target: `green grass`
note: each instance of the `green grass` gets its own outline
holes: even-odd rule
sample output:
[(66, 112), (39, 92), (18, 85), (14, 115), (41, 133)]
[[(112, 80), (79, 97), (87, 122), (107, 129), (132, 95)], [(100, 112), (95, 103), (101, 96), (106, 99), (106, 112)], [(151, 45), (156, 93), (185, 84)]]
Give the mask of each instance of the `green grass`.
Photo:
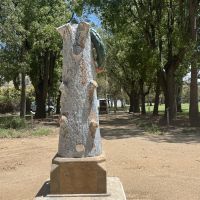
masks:
[(29, 128), (23, 129), (10, 129), (0, 128), (0, 138), (21, 138), (33, 136), (45, 136), (49, 135), (52, 132), (51, 129), (45, 128), (27, 129)]
[[(182, 103), (182, 109), (183, 113), (189, 113), (189, 103)], [(159, 110), (158, 108), (159, 112), (163, 113), (165, 110), (165, 106), (166, 105), (163, 104), (159, 105)], [(148, 104), (146, 104), (146, 108), (147, 112), (153, 112), (153, 110), (154, 106), (148, 106)], [(200, 102), (199, 104), (199, 111), (200, 109)]]
[[(189, 103), (182, 103), (182, 114), (186, 114), (189, 113)], [(153, 106), (149, 106), (147, 102), (146, 105), (146, 110), (147, 114), (148, 112), (152, 113), (154, 108), (154, 104), (151, 105)], [(165, 104), (160, 104), (158, 109), (160, 114), (164, 113), (165, 109)], [(118, 106), (117, 111), (127, 111), (129, 110), (129, 106), (127, 106), (124, 108), (119, 107)], [(112, 108), (109, 108), (109, 111), (114, 111), (114, 110), (113, 106)], [(199, 104), (199, 111), (200, 109), (200, 102)]]
[(14, 118), (16, 116), (11, 115), (9, 116), (0, 116), (0, 124), (5, 124), (6, 122), (7, 121), (8, 121)]
[(10, 115), (12, 116), (1, 116), (0, 119), (0, 138), (20, 138), (34, 136), (46, 136), (52, 133), (52, 129), (44, 127), (36, 126), (36, 128), (31, 128), (30, 125), (30, 120), (29, 122), (23, 119), (22, 119), (18, 116), (14, 116)]
[(1, 127), (4, 128), (20, 129), (25, 128), (27, 127), (27, 123), (25, 119), (18, 117), (14, 117), (10, 119), (3, 122), (5, 123), (1, 124)]
[(134, 123), (139, 127), (143, 129), (143, 130), (149, 134), (159, 135), (163, 135), (163, 131), (161, 127), (154, 122), (149, 120), (150, 119), (142, 118), (137, 116), (134, 120)]

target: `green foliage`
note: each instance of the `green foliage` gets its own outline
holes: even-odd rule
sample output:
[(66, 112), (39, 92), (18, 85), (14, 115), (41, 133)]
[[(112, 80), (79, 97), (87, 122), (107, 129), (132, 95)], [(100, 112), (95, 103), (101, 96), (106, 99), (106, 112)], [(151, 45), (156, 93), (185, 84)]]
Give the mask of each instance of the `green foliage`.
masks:
[(42, 86), (43, 94), (39, 94), (45, 98), (50, 87), (51, 89), (50, 93), (54, 93), (51, 91), (59, 88), (54, 86), (59, 80), (61, 75), (58, 69), (61, 65), (61, 56), (62, 40), (59, 34), (56, 30), (56, 28), (66, 23), (70, 16), (67, 7), (69, 3), (62, 0), (51, 0), (47, 1), (33, 0), (22, 0), (18, 1), (12, 0), (3, 0), (0, 12), (0, 24), (1, 28), (0, 35), (1, 40), (0, 56), (1, 61), (0, 66), (0, 71), (1, 75), (0, 82), (7, 81), (15, 79), (21, 73), (28, 74), (37, 93), (39, 89), (38, 85)]
[(116, 79), (112, 79), (109, 75), (108, 77), (108, 73), (105, 72), (97, 74), (97, 80), (98, 86), (97, 90), (98, 98), (107, 98), (111, 100), (112, 99), (121, 99), (121, 100), (125, 98), (126, 96), (126, 95), (123, 90), (120, 84), (119, 85), (117, 81), (116, 83)]
[(5, 128), (18, 129), (25, 128), (27, 125), (25, 119), (17, 117), (15, 117), (10, 120), (4, 121), (3, 128)]
[[(19, 111), (20, 99), (20, 91), (15, 89), (15, 88), (11, 86), (12, 87), (1, 87), (0, 90), (0, 113), (10, 113), (14, 112)], [(28, 86), (30, 87), (27, 87), (26, 94), (27, 99), (31, 100), (29, 101), (34, 101), (34, 90), (32, 86)]]
[(166, 105), (169, 109), (170, 115), (170, 121), (175, 118), (176, 112), (175, 100), (177, 95), (174, 85), (180, 88), (182, 83), (182, 79), (190, 70), (189, 66), (192, 61), (196, 59), (195, 50), (198, 45), (194, 38), (195, 34), (190, 31), (196, 29), (192, 23), (192, 17), (200, 18), (197, 12), (200, 4), (195, 1), (177, 1), (171, 0), (167, 1), (157, 0), (159, 1), (149, 0), (150, 1), (120, 0), (107, 1), (97, 0), (94, 1), (88, 0), (86, 2), (91, 8), (96, 10), (102, 20), (102, 23), (108, 34), (106, 39), (107, 53), (107, 65), (106, 65), (108, 76), (117, 81), (129, 95), (132, 90), (138, 97), (147, 94), (146, 88), (151, 88), (153, 84), (159, 83), (162, 88), (165, 98)]
[(16, 108), (10, 99), (8, 99), (5, 97), (0, 96), (0, 113), (4, 114), (5, 113), (10, 113), (14, 112), (15, 108)]
[(97, 84), (98, 82), (97, 92), (98, 98), (106, 98), (108, 85), (107, 77), (105, 73), (101, 73), (97, 74)]
[[(56, 96), (59, 87), (58, 86), (61, 76), (61, 59), (62, 39), (56, 29), (58, 27), (64, 24), (68, 21), (68, 17), (66, 4), (63, 0), (55, 1), (54, 0), (48, 1), (41, 1), (35, 0), (36, 4), (35, 7), (38, 9), (34, 10), (33, 8), (35, 18), (31, 18), (30, 25), (30, 32), (28, 40), (31, 46), (31, 52), (30, 72), (29, 74), (36, 93), (36, 104), (38, 104), (37, 108), (39, 108), (40, 102), (38, 97), (42, 98), (42, 102), (46, 102), (47, 94)], [(45, 103), (41, 104), (43, 109), (37, 109), (36, 111), (36, 118), (45, 117)]]
[(29, 57), (23, 48), (23, 44), (26, 37), (26, 32), (25, 28), (21, 22), (22, 18), (23, 18), (23, 14), (21, 5), (23, 4), (21, 0), (21, 2), (17, 2), (10, 0), (3, 0), (0, 12), (0, 24), (1, 28), (0, 35), (1, 40), (0, 57), (1, 60), (0, 67), (1, 76), (3, 76), (5, 81), (6, 79), (7, 81), (11, 80), (27, 67), (27, 65)]
[[(39, 1), (35, 0), (35, 7), (38, 9), (33, 9), (34, 14), (35, 18), (31, 18), (30, 24), (30, 28), (29, 32), (30, 32), (28, 40), (31, 45), (31, 69), (30, 73), (31, 79), (34, 85), (40, 81), (40, 78), (46, 76), (51, 76), (50, 80), (58, 70), (52, 70), (53, 74), (45, 74), (45, 67), (55, 68), (59, 67), (61, 63), (58, 60), (61, 55), (60, 54), (62, 46), (62, 40), (59, 34), (55, 29), (67, 22), (68, 16), (64, 14), (66, 11), (66, 4), (62, 1)], [(45, 66), (45, 59), (50, 65), (51, 66)], [(56, 59), (54, 63), (50, 63), (50, 61)], [(59, 76), (54, 76), (57, 77)]]
[(119, 88), (123, 88), (129, 95), (132, 89), (139, 90), (139, 81), (141, 80), (147, 84), (145, 85), (150, 85), (154, 80), (154, 75), (158, 66), (158, 63), (154, 51), (148, 48), (145, 38), (142, 37), (140, 32), (133, 26), (132, 29), (133, 35), (126, 35), (126, 32), (131, 28), (127, 27), (127, 30), (123, 30), (126, 31), (122, 33), (117, 33), (111, 36), (108, 36), (105, 40), (107, 47), (107, 57), (106, 68), (109, 78), (110, 76), (111, 83), (115, 83), (118, 85), (118, 90), (120, 90)]
[(11, 113), (17, 110), (18, 110), (19, 107), (20, 97), (19, 91), (13, 88), (7, 88), (3, 87), (1, 88), (0, 89), (0, 113)]
[(3, 96), (4, 98), (17, 100), (18, 98), (19, 100), (20, 95), (20, 91), (15, 89), (14, 87), (1, 87), (0, 90), (0, 94), (1, 98)]

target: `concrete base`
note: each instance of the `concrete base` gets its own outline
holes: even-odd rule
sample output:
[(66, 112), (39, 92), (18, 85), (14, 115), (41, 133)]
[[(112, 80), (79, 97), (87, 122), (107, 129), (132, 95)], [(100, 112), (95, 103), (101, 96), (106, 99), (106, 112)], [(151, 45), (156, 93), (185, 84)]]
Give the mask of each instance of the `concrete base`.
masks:
[(35, 200), (126, 200), (126, 197), (124, 192), (123, 187), (118, 177), (107, 177), (107, 193), (105, 194), (61, 194), (56, 195), (50, 194), (50, 182), (48, 181), (44, 183), (44, 184), (38, 193), (35, 198)]
[(52, 166), (50, 176), (50, 193), (53, 194), (102, 194), (107, 192), (106, 189), (106, 174), (105, 161), (105, 157), (102, 153), (102, 155), (94, 157), (76, 158), (64, 158), (55, 156), (52, 161)]

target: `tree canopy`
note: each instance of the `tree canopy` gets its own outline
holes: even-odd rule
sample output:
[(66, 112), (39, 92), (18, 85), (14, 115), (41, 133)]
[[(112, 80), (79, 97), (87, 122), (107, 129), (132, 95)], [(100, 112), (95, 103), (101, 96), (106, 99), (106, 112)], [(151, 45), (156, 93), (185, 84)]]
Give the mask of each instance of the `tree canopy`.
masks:
[[(102, 21), (103, 27), (108, 32), (108, 58), (107, 66), (114, 75), (120, 81), (122, 85), (126, 85), (125, 88), (134, 88), (134, 82), (139, 89), (134, 95), (141, 96), (141, 101), (144, 101), (144, 97), (145, 91), (141, 91), (144, 85), (152, 85), (149, 83), (153, 82), (156, 88), (161, 87), (165, 97), (165, 120), (167, 116), (167, 112), (169, 112), (169, 120), (172, 121), (176, 118), (178, 89), (182, 83), (182, 78), (190, 69), (190, 64), (197, 61), (197, 57), (195, 52), (197, 52), (198, 40), (196, 40), (197, 30), (195, 23), (199, 19), (199, 5), (198, 1), (193, 1), (183, 0), (179, 1), (169, 0), (164, 1), (160, 0), (152, 0), (148, 1), (138, 0), (125, 0), (99, 1), (101, 0), (92, 1), (88, 0), (86, 5), (89, 5), (91, 10), (95, 10), (99, 15)], [(198, 93), (191, 95), (196, 98), (191, 105), (192, 107), (195, 101), (196, 108), (192, 111), (198, 113)], [(193, 85), (197, 84), (196, 78)], [(196, 114), (195, 119), (199, 120)], [(196, 91), (195, 88), (190, 91)], [(197, 71), (193, 73), (197, 74)], [(158, 89), (157, 92), (161, 91)]]

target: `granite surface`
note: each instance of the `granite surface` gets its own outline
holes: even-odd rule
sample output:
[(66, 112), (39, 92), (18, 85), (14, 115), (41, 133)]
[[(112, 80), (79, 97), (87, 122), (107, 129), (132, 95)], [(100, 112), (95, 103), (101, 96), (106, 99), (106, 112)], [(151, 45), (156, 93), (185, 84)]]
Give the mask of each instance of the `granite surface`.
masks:
[(99, 123), (96, 88), (97, 88), (95, 66), (95, 60), (93, 55), (93, 51), (90, 34), (90, 24), (83, 22), (76, 24), (67, 24), (62, 26), (57, 29), (63, 39), (63, 58), (62, 81), (60, 88), (62, 94), (61, 97), (61, 107), (60, 130), (58, 150), (58, 155), (62, 157), (75, 158), (96, 156), (100, 155), (102, 151)]

